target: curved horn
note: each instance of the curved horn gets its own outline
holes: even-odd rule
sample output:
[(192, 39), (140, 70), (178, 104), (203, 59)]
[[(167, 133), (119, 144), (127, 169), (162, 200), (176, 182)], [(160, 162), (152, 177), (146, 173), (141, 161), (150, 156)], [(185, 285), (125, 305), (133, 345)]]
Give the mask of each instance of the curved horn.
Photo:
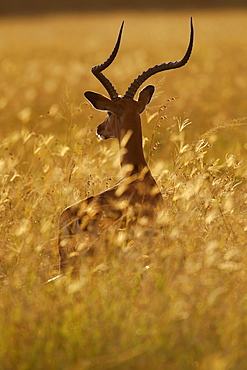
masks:
[(100, 81), (107, 91), (111, 99), (111, 100), (115, 101), (119, 99), (119, 98), (118, 94), (111, 82), (103, 75), (102, 71), (108, 67), (114, 60), (118, 52), (120, 44), (124, 21), (123, 21), (120, 29), (117, 41), (113, 50), (111, 54), (107, 60), (101, 64), (93, 67), (91, 71), (99, 81)]
[(124, 96), (126, 98), (133, 99), (135, 94), (137, 90), (142, 84), (145, 81), (150, 77), (155, 74), (159, 72), (171, 69), (179, 68), (187, 63), (190, 57), (192, 51), (194, 35), (194, 31), (193, 26), (192, 19), (191, 17), (190, 28), (191, 26), (190, 39), (189, 44), (186, 52), (182, 59), (178, 61), (166, 63), (163, 63), (159, 65), (154, 65), (156, 66), (152, 67), (145, 71), (134, 80), (129, 87)]

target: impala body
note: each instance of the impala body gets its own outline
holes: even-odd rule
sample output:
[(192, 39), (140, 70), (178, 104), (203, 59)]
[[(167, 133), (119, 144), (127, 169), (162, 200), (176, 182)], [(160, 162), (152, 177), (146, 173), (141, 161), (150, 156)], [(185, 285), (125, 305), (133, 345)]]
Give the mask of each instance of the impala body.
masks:
[(183, 58), (179, 61), (157, 65), (145, 71), (132, 82), (124, 96), (120, 97), (111, 83), (102, 73), (114, 60), (119, 49), (123, 26), (122, 24), (116, 44), (110, 57), (103, 63), (92, 68), (93, 73), (103, 85), (109, 94), (110, 99), (94, 92), (86, 92), (85, 96), (96, 109), (108, 112), (106, 119), (97, 127), (97, 135), (103, 139), (115, 138), (119, 141), (121, 165), (124, 173), (124, 178), (110, 189), (97, 195), (78, 202), (64, 210), (60, 217), (59, 226), (59, 248), (61, 273), (65, 271), (69, 265), (74, 265), (79, 255), (92, 254), (97, 247), (97, 238), (100, 233), (116, 222), (120, 222), (122, 227), (126, 226), (129, 211), (131, 210), (132, 223), (137, 223), (141, 220), (153, 222), (163, 204), (163, 198), (145, 160), (142, 145), (142, 129), (140, 116), (151, 99), (154, 92), (154, 86), (146, 86), (139, 94), (138, 100), (134, 100), (135, 94), (144, 81), (154, 74), (162, 71), (181, 67), (187, 63), (191, 54), (193, 43), (193, 27), (191, 19), (191, 33), (188, 48)]

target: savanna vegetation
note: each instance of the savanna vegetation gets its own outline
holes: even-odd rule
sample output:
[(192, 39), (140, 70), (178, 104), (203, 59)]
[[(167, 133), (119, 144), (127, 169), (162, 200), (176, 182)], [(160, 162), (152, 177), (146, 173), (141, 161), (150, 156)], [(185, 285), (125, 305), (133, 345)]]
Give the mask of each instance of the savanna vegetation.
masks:
[[(210, 369), (221, 370), (246, 368), (247, 328), (247, 233), (246, 159), (247, 141), (246, 128), (247, 74), (246, 63), (247, 57), (246, 12), (204, 12), (189, 13), (125, 13), (57, 16), (38, 18), (0, 19), (0, 64), (0, 179), (1, 183), (0, 212), (0, 369)], [(185, 67), (153, 76), (148, 82), (156, 86), (155, 96), (142, 117), (146, 158), (163, 194), (166, 206), (159, 222), (162, 230), (149, 237), (138, 234), (131, 241), (114, 227), (101, 235), (97, 243), (99, 251), (92, 266), (83, 261), (79, 278), (75, 280), (65, 277), (45, 283), (58, 275), (57, 226), (59, 214), (67, 205), (106, 189), (121, 178), (118, 150), (115, 140), (102, 142), (95, 135), (95, 127), (104, 119), (104, 113), (96, 112), (86, 101), (82, 93), (87, 90), (106, 93), (90, 72), (92, 66), (105, 60), (114, 45), (121, 21), (126, 20), (120, 54), (106, 73), (120, 92), (124, 92), (132, 80), (143, 70), (154, 64), (180, 59), (186, 49), (189, 36), (189, 19), (192, 14), (195, 28), (195, 45), (191, 59)]]

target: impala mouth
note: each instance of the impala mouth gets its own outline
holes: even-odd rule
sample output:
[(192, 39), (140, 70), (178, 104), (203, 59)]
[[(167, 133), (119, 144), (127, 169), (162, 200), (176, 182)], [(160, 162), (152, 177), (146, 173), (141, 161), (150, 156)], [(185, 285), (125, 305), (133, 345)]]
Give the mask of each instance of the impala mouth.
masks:
[(100, 130), (97, 130), (96, 133), (97, 137), (103, 140), (106, 140), (111, 138), (115, 138), (115, 137), (114, 135), (110, 135), (104, 132), (100, 132)]
[(114, 137), (116, 136), (106, 136), (103, 134), (96, 133), (96, 134), (98, 137), (99, 138), (103, 140), (112, 139), (116, 138)]
[(98, 138), (102, 139), (103, 140), (107, 139), (106, 138), (103, 134), (99, 134), (98, 131), (96, 134)]

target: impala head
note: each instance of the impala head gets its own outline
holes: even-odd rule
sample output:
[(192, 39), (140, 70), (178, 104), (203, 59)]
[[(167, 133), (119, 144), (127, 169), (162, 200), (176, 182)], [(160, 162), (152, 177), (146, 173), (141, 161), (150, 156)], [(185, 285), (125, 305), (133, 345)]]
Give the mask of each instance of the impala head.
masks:
[(147, 104), (149, 103), (154, 92), (154, 87), (150, 85), (142, 90), (139, 95), (138, 100), (131, 99), (123, 97), (124, 98), (120, 98), (116, 101), (111, 100), (99, 94), (92, 92), (86, 92), (85, 95), (87, 99), (91, 102), (96, 109), (106, 111), (108, 112), (108, 116), (106, 118), (102, 123), (98, 125), (97, 130), (97, 134), (100, 138), (104, 139), (113, 138), (118, 138), (120, 142), (122, 138), (128, 130), (134, 130), (138, 129), (138, 124), (140, 120), (140, 115), (144, 110)]
[(133, 99), (138, 89), (148, 78), (157, 73), (163, 71), (178, 68), (184, 66), (189, 59), (192, 51), (194, 33), (192, 19), (190, 25), (191, 28), (189, 44), (187, 49), (182, 59), (178, 61), (160, 64), (150, 68), (137, 77), (130, 85), (123, 96), (119, 95), (110, 81), (103, 75), (102, 71), (106, 69), (114, 60), (118, 52), (120, 44), (124, 21), (122, 23), (116, 44), (109, 58), (103, 63), (92, 68), (92, 72), (98, 80), (102, 83), (109, 95), (110, 99), (100, 94), (92, 92), (85, 92), (85, 96), (96, 109), (109, 112), (106, 118), (97, 128), (97, 135), (103, 139), (116, 138), (120, 141), (128, 131), (138, 131), (141, 135), (140, 115), (145, 109), (146, 105), (150, 102), (155, 89), (152, 85), (146, 86), (140, 93), (137, 100)]

